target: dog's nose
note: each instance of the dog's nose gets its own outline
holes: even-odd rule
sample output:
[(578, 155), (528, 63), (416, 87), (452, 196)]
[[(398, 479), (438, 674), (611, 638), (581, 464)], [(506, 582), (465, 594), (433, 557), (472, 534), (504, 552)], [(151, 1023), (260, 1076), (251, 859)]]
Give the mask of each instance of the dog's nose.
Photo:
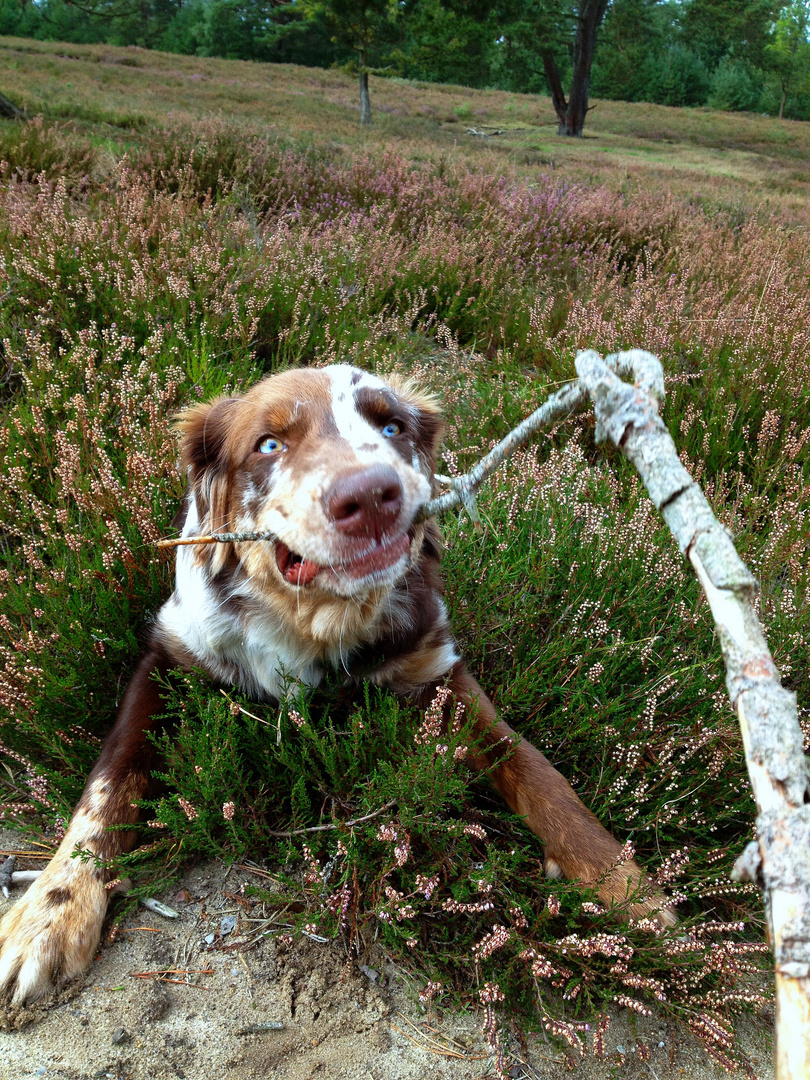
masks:
[(355, 537), (374, 537), (379, 541), (383, 533), (393, 526), (400, 514), (402, 503), (402, 488), (398, 475), (390, 466), (376, 465), (365, 469), (355, 471), (338, 479), (324, 496), (324, 503), (328, 515), (343, 534)]

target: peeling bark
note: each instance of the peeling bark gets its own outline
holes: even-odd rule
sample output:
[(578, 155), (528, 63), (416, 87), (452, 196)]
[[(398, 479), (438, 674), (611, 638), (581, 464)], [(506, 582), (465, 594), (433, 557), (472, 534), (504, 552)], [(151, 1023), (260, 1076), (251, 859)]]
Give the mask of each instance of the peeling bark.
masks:
[[(598, 438), (611, 438), (635, 465), (656, 507), (661, 511), (682, 552), (689, 558), (706, 594), (716, 624), (726, 668), (726, 686), (739, 717), (749, 775), (757, 808), (757, 839), (739, 857), (733, 875), (739, 880), (756, 880), (763, 889), (776, 968), (776, 1080), (806, 1080), (810, 1075), (810, 803), (808, 761), (804, 755), (795, 695), (784, 688), (751, 602), (757, 590), (756, 580), (739, 557), (728, 534), (715, 517), (700, 488), (682, 467), (673, 441), (657, 412), (663, 393), (663, 377), (658, 359), (637, 349), (602, 360), (595, 352), (580, 353), (576, 361), (578, 375), (595, 402)], [(636, 385), (624, 384), (615, 372), (632, 375)]]

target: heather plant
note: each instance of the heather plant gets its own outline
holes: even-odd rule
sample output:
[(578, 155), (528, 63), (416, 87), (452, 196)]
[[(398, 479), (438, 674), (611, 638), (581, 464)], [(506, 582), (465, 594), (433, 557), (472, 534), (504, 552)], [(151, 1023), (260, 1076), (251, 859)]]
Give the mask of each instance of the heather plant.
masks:
[[(374, 128), (359, 129), (354, 80), (343, 72), (165, 54), (154, 50), (0, 38), (4, 93), (34, 114), (62, 120), (98, 149), (98, 171), (108, 173), (127, 146), (140, 145), (169, 122), (175, 129), (221, 113), (249, 139), (266, 139), (268, 132), (298, 149), (316, 143), (328, 164), (336, 155), (375, 152), (394, 145), (407, 157), (437, 164), (464, 163), (472, 170), (522, 180), (530, 187), (546, 185), (545, 172), (587, 183), (604, 183), (630, 197), (668, 191), (713, 210), (734, 207), (739, 215), (781, 215), (786, 222), (806, 224), (807, 177), (801, 166), (808, 144), (806, 125), (792, 120), (777, 124), (759, 115), (601, 100), (587, 119), (593, 141), (550, 139), (548, 126), (557, 121), (549, 99), (526, 93), (514, 94), (371, 76), (376, 111)], [(453, 111), (460, 101), (468, 101), (477, 126), (496, 127), (503, 133), (494, 139), (472, 138)]]
[[(168, 127), (122, 150), (113, 168), (84, 185), (35, 165), (5, 169), (0, 190), (0, 332), (3, 362), (0, 491), (2, 495), (0, 795), (3, 820), (51, 840), (60, 836), (132, 668), (149, 619), (171, 586), (171, 562), (152, 545), (169, 531), (182, 491), (169, 417), (186, 403), (228, 391), (290, 364), (344, 361), (412, 375), (441, 394), (448, 414), (443, 473), (462, 472), (572, 372), (576, 348), (641, 345), (661, 355), (669, 384), (664, 415), (683, 457), (762, 585), (758, 609), (810, 737), (807, 612), (810, 533), (810, 309), (804, 232), (750, 217), (742, 224), (671, 196), (634, 196), (597, 184), (545, 181), (538, 187), (452, 162), (379, 152), (342, 153), (229, 129), (221, 118)], [(445, 524), (448, 602), (462, 649), (506, 720), (535, 741), (672, 895), (683, 920), (674, 934), (624, 922), (569, 883), (543, 880), (541, 845), (465, 769), (468, 730), (439, 731), (434, 710), (423, 715), (377, 689), (350, 693), (338, 683), (277, 710), (212, 687), (196, 673), (173, 678), (169, 706), (177, 732), (162, 743), (164, 792), (145, 807), (141, 846), (115, 868), (144, 892), (180, 869), (182, 859), (205, 855), (263, 863), (284, 888), (256, 898), (284, 909), (285, 935), (307, 932), (367, 942), (376, 934), (429, 1000), (474, 1000), (501, 1070), (506, 1015), (541, 1024), (572, 1053), (604, 1053), (607, 1003), (644, 1015), (653, 1004), (686, 1024), (723, 1065), (745, 1064), (732, 1035), (740, 1008), (767, 1008), (762, 916), (756, 892), (727, 878), (754, 822), (739, 733), (725, 694), (720, 654), (700, 591), (624, 460), (594, 445), (591, 418), (569, 419), (509, 464), (480, 497), (487, 533), (481, 538), (452, 517)]]
[(86, 140), (73, 137), (70, 131), (53, 124), (46, 124), (41, 116), (27, 123), (13, 121), (0, 124), (0, 157), (6, 170), (25, 178), (40, 176), (51, 181), (62, 179), (73, 185), (87, 183), (92, 173), (96, 171), (98, 156), (97, 148)]

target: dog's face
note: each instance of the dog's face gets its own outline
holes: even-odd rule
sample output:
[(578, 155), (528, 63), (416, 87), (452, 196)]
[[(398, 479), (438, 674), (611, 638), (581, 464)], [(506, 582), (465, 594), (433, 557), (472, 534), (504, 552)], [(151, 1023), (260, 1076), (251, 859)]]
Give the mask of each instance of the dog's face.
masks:
[[(194, 499), (200, 531), (267, 531), (279, 538), (277, 542), (240, 543), (237, 548), (242, 566), (261, 589), (290, 594), (299, 605), (304, 595), (326, 594), (356, 600), (392, 585), (404, 574), (422, 544), (423, 526), (413, 524), (417, 510), (430, 496), (442, 423), (435, 403), (400, 380), (384, 381), (358, 369), (342, 365), (319, 369), (292, 370), (266, 378), (243, 395), (193, 407), (177, 419), (183, 435), (181, 453)], [(225, 566), (229, 544), (196, 549), (212, 576)]]

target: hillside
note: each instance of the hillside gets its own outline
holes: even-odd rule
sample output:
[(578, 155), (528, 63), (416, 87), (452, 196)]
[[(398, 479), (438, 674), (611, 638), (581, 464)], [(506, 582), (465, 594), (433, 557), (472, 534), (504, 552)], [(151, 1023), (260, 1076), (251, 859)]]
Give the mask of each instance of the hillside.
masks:
[[(457, 160), (490, 173), (517, 175), (534, 182), (541, 176), (608, 183), (623, 190), (665, 190), (709, 209), (742, 213), (751, 207), (775, 210), (804, 222), (810, 189), (810, 124), (754, 115), (593, 100), (583, 141), (558, 139), (550, 98), (371, 77), (374, 129), (362, 132), (357, 125), (359, 110), (354, 80), (336, 71), (164, 54), (136, 48), (66, 45), (0, 37), (0, 90), (30, 111), (87, 125), (113, 155), (130, 144), (129, 132), (142, 133), (167, 119), (184, 122), (221, 113), (229, 119), (262, 130), (270, 129), (304, 146), (312, 140), (350, 152), (393, 146), (416, 159)], [(466, 134), (470, 127), (504, 134), (482, 140)]]

